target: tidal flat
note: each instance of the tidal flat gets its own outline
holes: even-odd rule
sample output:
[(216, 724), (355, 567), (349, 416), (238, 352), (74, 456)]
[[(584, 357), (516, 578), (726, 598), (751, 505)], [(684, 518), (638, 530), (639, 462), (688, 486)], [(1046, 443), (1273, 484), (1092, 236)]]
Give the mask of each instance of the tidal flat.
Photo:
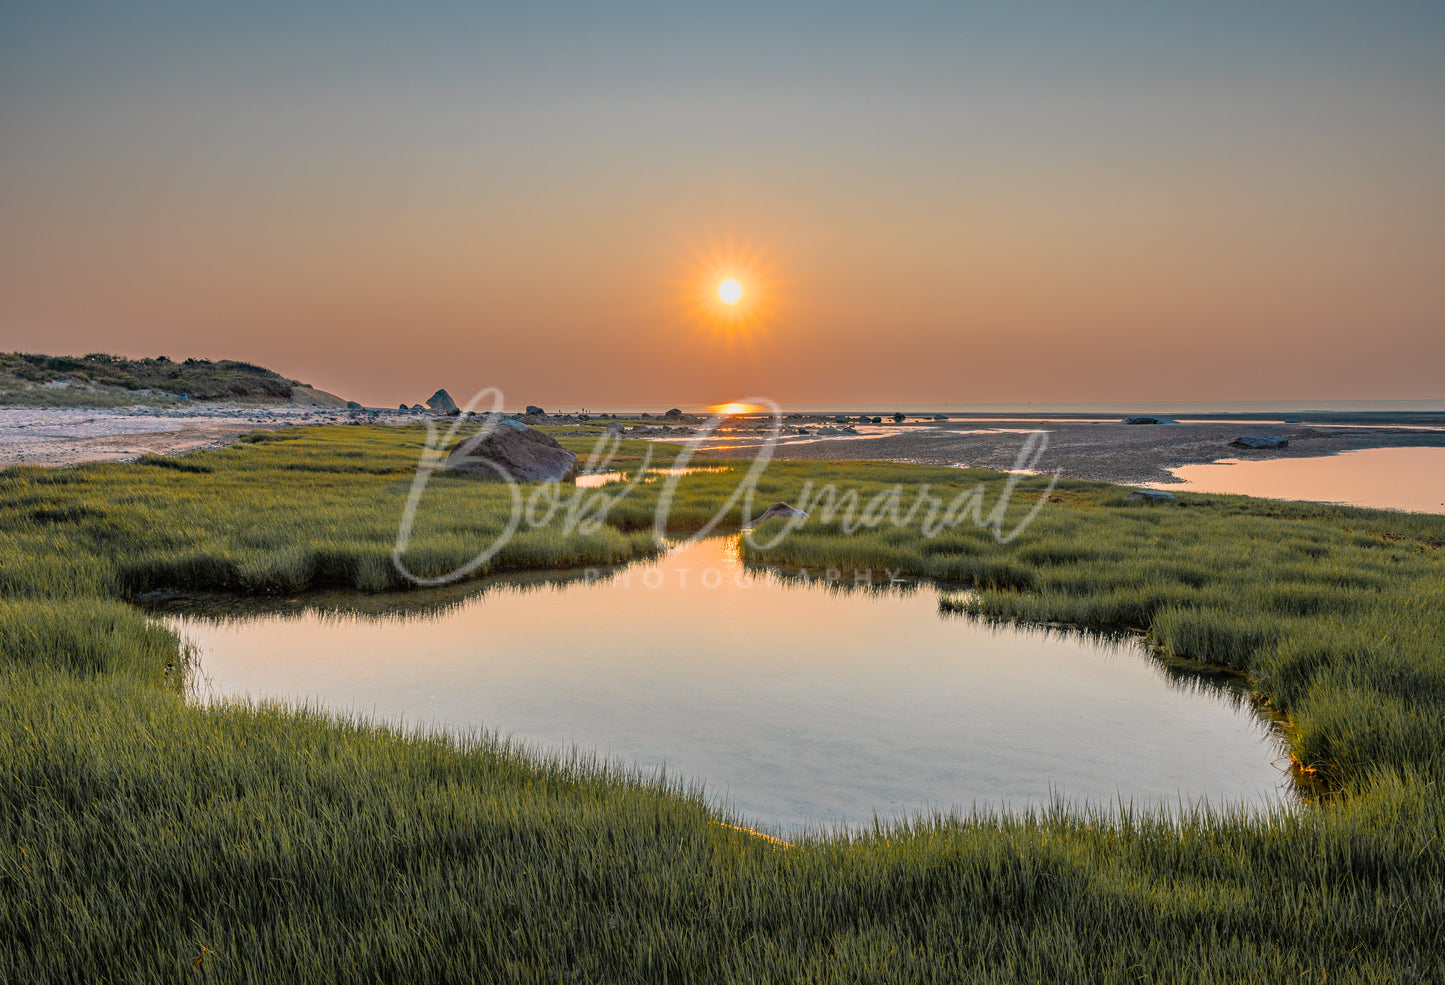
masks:
[[(178, 637), (131, 604), (141, 594), (216, 591), (279, 598), (324, 586), (370, 593), (407, 587), (390, 557), (425, 435), (421, 428), (350, 427), (263, 432), (233, 447), (176, 458), (0, 472), (0, 855), (0, 981), (393, 980), (605, 981), (1264, 980), (1415, 981), (1433, 976), (1445, 920), (1445, 743), (1445, 517), (1181, 492), (1172, 504), (1131, 501), (1126, 488), (1078, 480), (1017, 482), (999, 522), (1008, 531), (1043, 503), (1022, 534), (1004, 544), (970, 518), (929, 538), (921, 520), (866, 528), (820, 509), (794, 530), (770, 520), (741, 551), (756, 562), (898, 571), (958, 585), (949, 603), (974, 620), (1140, 630), (1172, 660), (1226, 668), (1280, 716), (1297, 767), (1319, 779), (1318, 798), (1261, 813), (1224, 809), (1111, 813), (1054, 803), (1022, 813), (927, 814), (861, 831), (808, 834), (785, 845), (755, 836), (683, 779), (581, 756), (522, 749), (488, 732), (419, 734), (355, 717), (248, 702), (201, 706), (185, 701), (187, 660)], [(569, 529), (565, 509), (511, 539), (477, 574), (625, 563), (657, 553), (652, 522), (667, 483), (647, 482), (622, 492), (595, 529)], [(868, 504), (893, 489), (953, 496), (979, 486), (988, 513), (1010, 482), (1001, 473), (859, 462), (773, 462), (759, 480), (756, 510), (828, 483)], [(445, 573), (486, 550), (506, 523), (512, 494), (501, 484), (435, 477), (427, 487), (406, 561), (416, 571)], [(746, 467), (677, 477), (669, 533), (743, 525), (745, 504), (725, 504)], [(624, 442), (613, 465), (626, 469), (646, 451)]]

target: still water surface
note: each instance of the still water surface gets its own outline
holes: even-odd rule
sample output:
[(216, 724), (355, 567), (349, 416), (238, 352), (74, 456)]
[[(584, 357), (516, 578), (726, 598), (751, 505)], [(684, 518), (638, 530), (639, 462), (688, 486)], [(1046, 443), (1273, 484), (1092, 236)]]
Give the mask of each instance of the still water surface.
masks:
[(225, 600), (166, 606), (162, 615), (199, 647), (205, 697), (279, 697), (415, 724), (490, 729), (552, 750), (579, 749), (693, 778), (753, 822), (786, 831), (811, 823), (860, 825), (930, 809), (978, 806), (1021, 808), (1056, 796), (1108, 806), (1119, 801), (1177, 806), (1180, 800), (1259, 805), (1289, 798), (1278, 735), (1228, 686), (1163, 668), (1138, 642), (987, 626), (939, 612), (936, 588), (904, 584), (855, 588), (852, 571), (832, 583), (824, 571), (783, 574), (743, 566), (735, 538), (712, 538), (615, 572), (500, 579), (463, 590), (400, 596), (314, 595), (258, 607)]
[(1155, 488), (1208, 493), (1226, 493), (1270, 498), (1314, 501), (1445, 514), (1445, 447), (1393, 447), (1349, 451), (1329, 456), (1248, 460), (1232, 459), (1206, 464), (1184, 466), (1171, 470), (1184, 484), (1153, 484)]

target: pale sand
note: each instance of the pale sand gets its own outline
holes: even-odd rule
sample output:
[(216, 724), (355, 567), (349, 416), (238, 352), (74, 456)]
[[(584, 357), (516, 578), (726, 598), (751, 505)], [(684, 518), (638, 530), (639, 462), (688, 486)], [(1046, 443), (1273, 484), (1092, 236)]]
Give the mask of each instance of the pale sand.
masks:
[(42, 408), (0, 407), (0, 468), (20, 465), (43, 466), (67, 466), (89, 461), (129, 461), (146, 454), (172, 455), (229, 444), (246, 432), (308, 424), (343, 423), (354, 419), (372, 423), (395, 423), (425, 419), (425, 415), (390, 412), (360, 416), (343, 409), (281, 405), (265, 408), (222, 406), (178, 409), (136, 408)]

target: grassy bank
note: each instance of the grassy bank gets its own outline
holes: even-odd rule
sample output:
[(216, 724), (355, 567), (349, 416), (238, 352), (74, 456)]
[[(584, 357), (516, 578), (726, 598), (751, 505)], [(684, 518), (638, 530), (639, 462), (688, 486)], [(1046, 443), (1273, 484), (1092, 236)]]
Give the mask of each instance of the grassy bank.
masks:
[[(1445, 919), (1445, 812), (1439, 800), (1445, 520), (1199, 495), (1161, 506), (1128, 502), (1117, 487), (1068, 483), (1018, 538), (1003, 546), (969, 520), (930, 539), (911, 525), (850, 532), (824, 509), (754, 561), (899, 569), (983, 587), (958, 601), (973, 618), (1024, 618), (1149, 629), (1173, 653), (1236, 666), (1293, 721), (1296, 755), (1330, 773), (1345, 794), (1334, 803), (1259, 818), (1199, 810), (1189, 816), (1105, 818), (1061, 810), (1014, 818), (932, 818), (858, 838), (814, 837), (787, 849), (723, 826), (694, 792), (599, 763), (556, 760), (485, 737), (402, 736), (365, 723), (267, 707), (191, 708), (163, 667), (182, 658), (177, 641), (122, 600), (138, 592), (167, 587), (279, 594), (322, 585), (378, 589), (400, 585), (389, 556), (425, 434), (421, 430), (352, 427), (272, 432), (230, 449), (141, 464), (0, 472), (0, 941), (0, 981), (449, 981), (1222, 981), (1430, 981)], [(658, 482), (628, 492), (594, 533), (566, 532), (566, 514), (510, 543), (480, 571), (623, 561), (648, 554)], [(434, 477), (423, 498), (407, 564), (433, 574), (475, 555), (506, 522), (511, 492), (499, 484)], [(857, 490), (863, 505), (895, 482), (958, 494), (983, 481), (988, 513), (1004, 485), (990, 474), (859, 464), (775, 463), (764, 477), (758, 503), (800, 499), (809, 480)], [(673, 516), (676, 531), (699, 528), (737, 483), (731, 474), (686, 476)], [(1024, 484), (1001, 520), (1007, 531), (1038, 501), (1035, 483)]]
[(298, 383), (263, 367), (232, 360), (187, 359), (178, 363), (164, 356), (141, 359), (128, 359), (98, 352), (81, 356), (58, 356), (12, 352), (0, 354), (0, 403), (45, 406), (108, 407), (141, 404), (171, 406), (182, 393), (199, 400), (288, 400)]

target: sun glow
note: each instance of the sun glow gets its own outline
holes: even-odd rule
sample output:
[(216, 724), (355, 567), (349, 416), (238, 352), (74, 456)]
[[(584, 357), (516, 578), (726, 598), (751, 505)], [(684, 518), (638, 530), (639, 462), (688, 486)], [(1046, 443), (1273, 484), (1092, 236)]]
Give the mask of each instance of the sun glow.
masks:
[(735, 305), (743, 298), (743, 286), (736, 278), (730, 277), (723, 280), (718, 287), (718, 297), (724, 304)]
[(778, 290), (777, 279), (763, 252), (755, 248), (744, 248), (732, 242), (722, 242), (699, 249), (686, 279), (687, 286), (685, 298), (691, 321), (697, 326), (732, 342), (739, 342), (770, 325), (777, 316)]
[(759, 406), (745, 403), (732, 402), (723, 404), (713, 405), (709, 409), (712, 413), (731, 416), (755, 413), (763, 409)]

